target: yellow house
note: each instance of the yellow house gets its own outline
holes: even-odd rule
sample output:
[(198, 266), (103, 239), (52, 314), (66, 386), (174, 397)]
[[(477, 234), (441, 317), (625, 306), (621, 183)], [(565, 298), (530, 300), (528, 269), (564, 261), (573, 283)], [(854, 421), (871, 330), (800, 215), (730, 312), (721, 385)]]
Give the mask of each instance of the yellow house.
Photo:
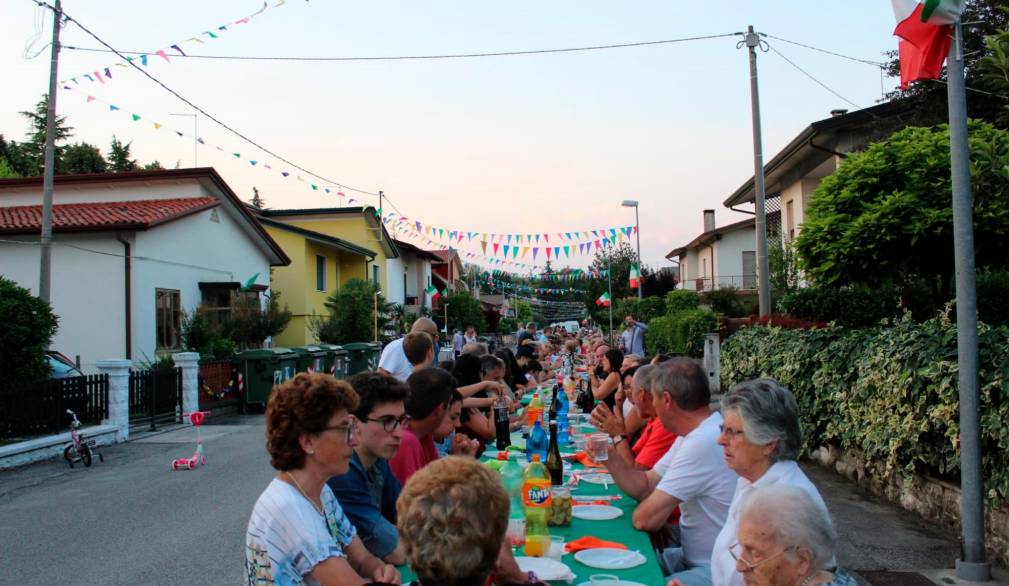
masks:
[(276, 346), (293, 346), (319, 342), (310, 326), (313, 316), (326, 316), (325, 299), (350, 279), (367, 279), (379, 283), (383, 291), (387, 291), (386, 259), (399, 258), (399, 251), (377, 217), (373, 207), (352, 207), (347, 208), (292, 209), (288, 210), (254, 210), (265, 229), (292, 259), (291, 265), (273, 271), (272, 288), (283, 292), (282, 302), (287, 304), (293, 315), (288, 328), (273, 339)]

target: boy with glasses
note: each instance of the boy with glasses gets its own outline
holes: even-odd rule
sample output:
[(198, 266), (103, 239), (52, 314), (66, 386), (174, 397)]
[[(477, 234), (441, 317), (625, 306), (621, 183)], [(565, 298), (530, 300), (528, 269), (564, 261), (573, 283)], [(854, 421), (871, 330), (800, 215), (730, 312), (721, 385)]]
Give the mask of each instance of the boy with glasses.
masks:
[(401, 565), (406, 560), (396, 529), (396, 502), (402, 487), (387, 462), (394, 457), (403, 438), (404, 430), (409, 419), (405, 411), (405, 404), (409, 391), (406, 385), (383, 373), (366, 371), (353, 376), (348, 381), (359, 396), (358, 408), (353, 413), (358, 422), (356, 437), (357, 441), (348, 471), (344, 474), (330, 478), (328, 484), (368, 551), (388, 564)]

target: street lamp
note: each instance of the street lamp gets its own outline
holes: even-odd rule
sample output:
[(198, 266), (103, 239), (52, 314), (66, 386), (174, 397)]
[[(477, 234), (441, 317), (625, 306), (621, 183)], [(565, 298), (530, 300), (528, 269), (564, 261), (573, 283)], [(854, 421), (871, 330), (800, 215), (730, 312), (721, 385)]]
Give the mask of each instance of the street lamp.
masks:
[(637, 247), (637, 253), (639, 269), (638, 290), (638, 295), (639, 299), (643, 299), (643, 278), (640, 274), (641, 266), (641, 259), (640, 238), (639, 221), (638, 212), (639, 202), (636, 200), (624, 200), (620, 205), (624, 207), (633, 207), (635, 210), (635, 228)]

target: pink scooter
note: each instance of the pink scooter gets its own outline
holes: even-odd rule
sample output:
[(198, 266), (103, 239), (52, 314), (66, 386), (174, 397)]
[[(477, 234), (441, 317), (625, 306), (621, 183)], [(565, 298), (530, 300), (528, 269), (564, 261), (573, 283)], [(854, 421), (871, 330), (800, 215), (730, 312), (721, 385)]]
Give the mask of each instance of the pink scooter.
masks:
[(172, 461), (171, 467), (173, 471), (182, 469), (193, 470), (200, 465), (205, 465), (206, 461), (200, 429), (206, 416), (210, 415), (211, 411), (199, 411), (188, 414), (190, 421), (197, 431), (197, 443), (196, 450), (192, 456), (188, 458), (178, 458)]

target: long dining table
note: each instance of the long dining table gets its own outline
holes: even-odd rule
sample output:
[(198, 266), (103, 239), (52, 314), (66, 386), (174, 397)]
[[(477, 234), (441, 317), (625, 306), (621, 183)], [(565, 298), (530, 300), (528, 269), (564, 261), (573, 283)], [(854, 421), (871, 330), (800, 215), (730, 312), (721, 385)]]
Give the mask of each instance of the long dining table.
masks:
[[(635, 500), (622, 491), (616, 484), (604, 485), (581, 480), (574, 484), (570, 477), (575, 473), (584, 473), (587, 469), (583, 464), (565, 458), (572, 465), (565, 473), (565, 486), (570, 487), (574, 504), (604, 499), (623, 513), (619, 517), (608, 520), (589, 520), (573, 517), (569, 527), (549, 527), (550, 536), (563, 536), (566, 544), (585, 536), (592, 536), (606, 541), (621, 543), (631, 551), (639, 552), (646, 560), (643, 564), (624, 569), (605, 569), (588, 566), (576, 559), (574, 553), (565, 553), (559, 561), (568, 566), (574, 575), (572, 582), (551, 580), (551, 584), (589, 585), (590, 575), (607, 574), (617, 576), (621, 581), (621, 585), (638, 584), (649, 586), (662, 586), (666, 584), (648, 534), (632, 527), (632, 514), (637, 504)], [(400, 568), (404, 584), (408, 584), (415, 576), (406, 566)], [(511, 438), (512, 445), (524, 449), (525, 441), (517, 431)], [(485, 462), (495, 459), (496, 450), (490, 449), (480, 457)], [(516, 557), (525, 556), (524, 548), (520, 546), (512, 549)], [(561, 446), (561, 453), (571, 453), (575, 451), (572, 446)], [(595, 431), (587, 424), (582, 424), (581, 433)], [(511, 453), (524, 455), (524, 451), (516, 451), (514, 447)]]

